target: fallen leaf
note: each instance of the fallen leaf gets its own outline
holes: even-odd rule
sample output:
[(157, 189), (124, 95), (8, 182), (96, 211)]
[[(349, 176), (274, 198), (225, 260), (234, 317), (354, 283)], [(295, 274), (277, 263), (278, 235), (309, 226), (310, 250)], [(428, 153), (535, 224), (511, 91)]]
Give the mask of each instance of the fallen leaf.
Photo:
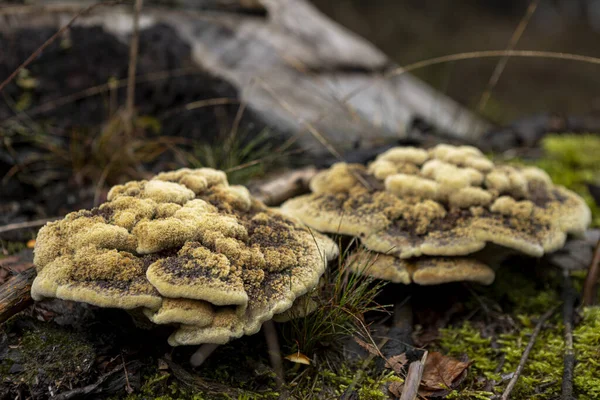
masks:
[(288, 356), (284, 357), (284, 358), (292, 362), (301, 364), (310, 365), (311, 363), (309, 358), (305, 355), (299, 352), (288, 355)]
[(408, 361), (407, 357), (406, 357), (405, 353), (403, 353), (398, 355), (390, 357), (386, 362), (385, 367), (388, 368), (393, 369), (396, 374), (400, 374), (403, 368), (406, 364)]
[(450, 357), (444, 355), (438, 352), (430, 352), (425, 363), (419, 394), (422, 396), (437, 397), (445, 396), (451, 389), (455, 389), (462, 381), (466, 377), (467, 369), (472, 363), (467, 360), (463, 361)]
[(388, 387), (389, 392), (394, 396), (397, 398), (400, 398), (404, 387), (404, 383), (403, 382), (399, 382), (393, 381)]
[(381, 355), (380, 351), (373, 345), (366, 342), (356, 337), (354, 337), (355, 342), (360, 345), (363, 349), (367, 350), (370, 354), (375, 355)]

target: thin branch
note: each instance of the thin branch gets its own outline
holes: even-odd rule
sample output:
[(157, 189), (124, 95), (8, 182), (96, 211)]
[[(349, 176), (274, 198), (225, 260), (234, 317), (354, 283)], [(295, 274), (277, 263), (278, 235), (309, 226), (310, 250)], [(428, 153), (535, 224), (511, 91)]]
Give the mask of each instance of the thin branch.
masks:
[(94, 4), (78, 12), (67, 24), (62, 27), (35, 51), (0, 84), (0, 92), (18, 75), (20, 71), (28, 66), (32, 62), (50, 45), (60, 36), (69, 29), (76, 20), (81, 16), (88, 13), (99, 6), (112, 6), (123, 2), (125, 0), (115, 0), (113, 1), (107, 1)]
[(136, 0), (134, 8), (133, 21), (133, 30), (130, 45), (127, 92), (126, 109), (127, 116), (131, 119), (134, 115), (135, 99), (136, 74), (139, 45), (139, 19), (144, 0)]
[(583, 306), (590, 306), (595, 304), (597, 296), (597, 287), (598, 281), (600, 277), (600, 239), (596, 245), (593, 256), (592, 261), (589, 268), (584, 285), (583, 294)]
[(62, 217), (53, 217), (37, 220), (24, 222), (8, 224), (9, 225), (0, 226), (0, 233), (8, 232), (10, 231), (29, 228), (38, 227), (61, 218)]
[(563, 270), (563, 318), (564, 330), (565, 350), (563, 358), (563, 363), (562, 398), (564, 400), (572, 400), (574, 369), (576, 359), (573, 344), (573, 330), (574, 310), (576, 298), (576, 293), (573, 288), (568, 270)]
[[(508, 61), (509, 56), (505, 56), (500, 59), (495, 68), (492, 75), (489, 80), (486, 88), (480, 99), (478, 107), (479, 112), (485, 109), (485, 108), (493, 90), (497, 83)], [(529, 5), (525, 14), (518, 25), (511, 38), (506, 49), (507, 50), (513, 50), (516, 46), (525, 30), (539, 3), (539, 0), (532, 0)]]
[(508, 400), (511, 393), (524, 369), (526, 362), (538, 336), (544, 324), (547, 320), (555, 311), (557, 307), (555, 306), (542, 315), (539, 320), (524, 351), (521, 358), (516, 370), (502, 395), (500, 400)]
[(427, 359), (428, 353), (429, 352), (425, 351), (420, 361), (415, 361), (410, 364), (404, 385), (404, 388), (401, 395), (400, 400), (415, 400), (418, 395), (418, 391), (420, 383), (421, 382), (425, 364)]

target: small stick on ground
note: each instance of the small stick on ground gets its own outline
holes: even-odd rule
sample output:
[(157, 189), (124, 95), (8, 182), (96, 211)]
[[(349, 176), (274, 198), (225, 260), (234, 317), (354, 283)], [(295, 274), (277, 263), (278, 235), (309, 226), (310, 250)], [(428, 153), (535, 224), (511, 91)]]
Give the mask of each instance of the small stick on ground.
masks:
[(271, 364), (275, 372), (276, 376), (275, 375), (277, 390), (279, 390), (283, 387), (284, 383), (284, 379), (283, 364), (281, 354), (281, 350), (278, 341), (277, 333), (274, 324), (272, 320), (268, 320), (263, 324), (263, 328), (266, 340), (268, 347), (268, 352)]
[(550, 318), (555, 311), (557, 307), (553, 307), (541, 316), (523, 353), (518, 366), (513, 376), (507, 386), (501, 397), (501, 400), (508, 400), (510, 395), (516, 384), (524, 368), (529, 355), (542, 328), (547, 319)]
[(272, 179), (259, 183), (256, 189), (251, 191), (256, 198), (262, 201), (267, 205), (272, 206), (277, 206), (290, 198), (309, 191), (308, 184), (311, 179), (317, 174), (317, 168), (310, 166), (305, 168), (297, 170), (287, 171), (282, 174), (279, 174)]
[(126, 384), (125, 389), (128, 394), (130, 394), (134, 391), (130, 384), (128, 373), (123, 355), (121, 351), (122, 366), (123, 365), (125, 380), (126, 380)]
[(36, 273), (34, 268), (31, 268), (7, 280), (0, 288), (0, 324), (7, 320), (12, 316), (24, 309), (32, 303), (30, 292), (32, 283)]
[(593, 256), (592, 261), (589, 268), (584, 285), (583, 293), (583, 297), (582, 306), (590, 306), (595, 304), (597, 297), (597, 287), (598, 281), (600, 277), (600, 239), (596, 245)]
[(568, 270), (563, 270), (563, 312), (564, 334), (565, 342), (564, 365), (562, 385), (562, 400), (572, 400), (574, 369), (576, 358), (573, 346), (573, 334), (572, 330), (573, 326), (574, 312), (576, 297), (576, 293), (573, 288)]
[(428, 352), (425, 351), (420, 361), (415, 361), (410, 364), (404, 385), (404, 388), (401, 395), (400, 400), (413, 400), (417, 399), (420, 382), (421, 382), (425, 364), (427, 359)]
[(51, 222), (56, 220), (61, 217), (51, 217), (53, 218), (48, 218), (37, 220), (17, 223), (7, 224), (9, 225), (0, 226), (0, 233), (8, 232), (10, 231), (22, 229), (32, 228), (41, 226), (47, 223), (47, 222)]

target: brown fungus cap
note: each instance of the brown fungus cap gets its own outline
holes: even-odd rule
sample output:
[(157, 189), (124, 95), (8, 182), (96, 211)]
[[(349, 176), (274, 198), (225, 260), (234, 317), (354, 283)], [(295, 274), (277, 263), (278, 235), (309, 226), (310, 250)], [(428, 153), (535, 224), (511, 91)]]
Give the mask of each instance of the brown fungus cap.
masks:
[(348, 267), (352, 272), (396, 283), (409, 284), (413, 282), (420, 285), (434, 285), (452, 282), (468, 281), (488, 285), (494, 281), (495, 275), (494, 270), (481, 262), (472, 258), (460, 257), (422, 257), (411, 259), (401, 259), (390, 255), (359, 250), (351, 255), (347, 260)]
[(538, 168), (495, 165), (475, 147), (439, 145), (429, 150), (410, 148), (394, 148), (380, 155), (368, 166), (340, 163), (318, 174), (311, 183), (312, 194), (291, 199), (282, 205), (281, 209), (319, 231), (359, 236), (368, 249), (405, 258), (427, 255), (446, 256), (466, 255), (481, 250), (488, 242), (518, 250), (526, 254), (537, 257), (562, 247), (568, 234), (582, 234), (590, 223), (591, 213), (584, 201), (576, 194), (562, 187), (553, 185), (547, 174)]
[(312, 232), (300, 222), (252, 198), (245, 187), (229, 185), (223, 172), (205, 168), (196, 170), (184, 169), (160, 174), (150, 180), (135, 181), (113, 187), (108, 194), (107, 202), (92, 210), (83, 210), (69, 214), (62, 220), (50, 223), (41, 229), (36, 242), (34, 262), (38, 272), (32, 288), (32, 297), (36, 300), (54, 297), (90, 303), (98, 306), (128, 309), (142, 307), (146, 316), (156, 324), (174, 324), (177, 329), (168, 341), (173, 345), (228, 342), (232, 338), (257, 332), (264, 321), (290, 308), (295, 300), (316, 286), (329, 260), (337, 255), (337, 245), (325, 236)]

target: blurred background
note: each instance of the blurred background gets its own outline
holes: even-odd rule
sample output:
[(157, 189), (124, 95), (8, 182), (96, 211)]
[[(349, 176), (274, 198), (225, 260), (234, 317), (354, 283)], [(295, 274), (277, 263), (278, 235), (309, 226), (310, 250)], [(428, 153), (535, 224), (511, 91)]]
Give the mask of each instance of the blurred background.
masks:
[[(446, 140), (482, 146), (493, 144), (492, 151), (528, 154), (540, 157), (539, 141), (550, 132), (597, 132), (600, 127), (600, 64), (552, 58), (510, 57), (479, 58), (476, 54), (464, 60), (438, 63), (411, 71), (411, 75), (393, 76), (398, 67), (456, 53), (511, 49), (544, 51), (600, 57), (600, 0), (401, 0), (320, 0), (144, 0), (139, 19), (139, 32), (133, 35), (134, 0), (101, 5), (75, 19), (74, 25), (55, 36), (56, 32), (92, 2), (68, 1), (13, 0), (0, 3), (0, 81), (6, 81), (0, 93), (0, 224), (61, 215), (72, 210), (102, 203), (111, 185), (176, 168), (205, 166), (227, 170), (233, 183), (245, 183), (283, 169), (311, 163), (323, 168), (342, 157), (349, 161), (365, 162), (378, 151), (398, 143), (424, 145)], [(565, 177), (563, 183), (571, 186), (596, 179), (595, 166), (581, 178)], [(131, 66), (135, 66), (133, 89), (128, 95)], [(504, 65), (495, 82), (489, 83), (498, 65)], [(138, 44), (133, 58), (130, 45), (135, 37)]]
[[(600, 57), (600, 0), (493, 0), (487, 1), (465, 0), (408, 0), (396, 1), (376, 0), (372, 1), (350, 0), (312, 0), (322, 11), (338, 22), (371, 41), (400, 65), (407, 65), (424, 59), (462, 52), (506, 49), (511, 38), (530, 5), (538, 4), (515, 49), (537, 50), (572, 53)], [(512, 58), (507, 64), (487, 106), (483, 111), (485, 115), (499, 122), (505, 123), (516, 118), (542, 112), (586, 113), (599, 110), (600, 104), (600, 82), (597, 78), (599, 70), (597, 65), (559, 60), (528, 58)], [(462, 61), (429, 67), (415, 72), (414, 74), (464, 104), (476, 108), (498, 60), (498, 58)]]

